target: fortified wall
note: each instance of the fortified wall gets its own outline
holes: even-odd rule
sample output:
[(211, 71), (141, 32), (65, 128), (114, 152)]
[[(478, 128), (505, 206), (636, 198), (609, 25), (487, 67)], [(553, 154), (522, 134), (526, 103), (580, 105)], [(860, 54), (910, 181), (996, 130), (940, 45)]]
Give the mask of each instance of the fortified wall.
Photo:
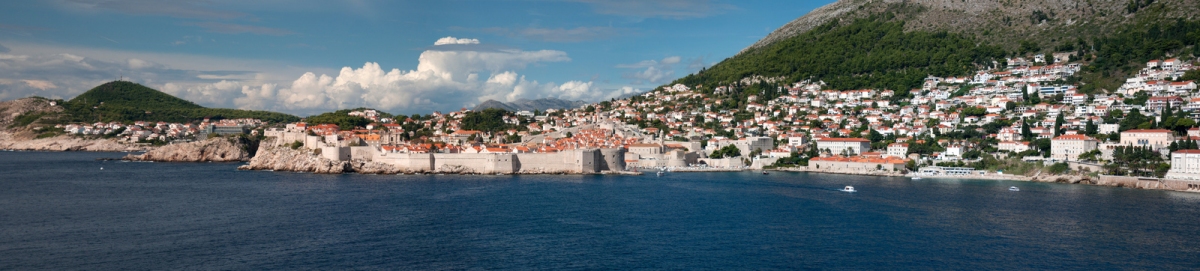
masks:
[(590, 149), (574, 150), (552, 153), (438, 153), (428, 154), (406, 153), (386, 153), (372, 147), (353, 147), (349, 159), (373, 161), (393, 165), (404, 171), (417, 172), (475, 173), (479, 174), (550, 173), (578, 174), (597, 173), (608, 171), (623, 171), (625, 167), (623, 159), (625, 149)]

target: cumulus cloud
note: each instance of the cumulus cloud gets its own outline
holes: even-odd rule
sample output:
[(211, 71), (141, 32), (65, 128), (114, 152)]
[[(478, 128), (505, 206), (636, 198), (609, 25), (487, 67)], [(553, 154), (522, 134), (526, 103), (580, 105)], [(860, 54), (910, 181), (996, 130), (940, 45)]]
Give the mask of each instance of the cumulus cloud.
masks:
[(462, 44), (478, 44), (480, 43), (478, 39), (460, 39), (453, 37), (445, 37), (437, 40), (434, 44), (435, 45)]
[(385, 69), (378, 63), (368, 62), (358, 68), (344, 67), (335, 74), (304, 73), (294, 80), (277, 84), (236, 84), (232, 80), (185, 88), (171, 87), (171, 91), (182, 96), (210, 97), (240, 94), (233, 102), (238, 108), (262, 108), (302, 114), (322, 112), (341, 108), (370, 107), (395, 112), (421, 113), (436, 110), (453, 110), (462, 107), (470, 107), (487, 100), (514, 101), (518, 99), (551, 97), (574, 100), (594, 100), (614, 97), (621, 92), (598, 90), (591, 81), (543, 82), (516, 73), (532, 64), (571, 61), (565, 52), (550, 50), (528, 51), (484, 46), (476, 39), (446, 37), (435, 42), (435, 46), (421, 53), (416, 70)]
[(564, 99), (594, 101), (626, 94), (634, 89), (601, 90), (591, 81), (569, 80), (561, 83), (535, 80), (518, 73), (529, 66), (570, 61), (565, 52), (552, 50), (525, 50), (491, 47), (476, 40), (447, 37), (440, 40), (419, 55), (416, 69), (385, 68), (374, 62), (367, 62), (359, 67), (343, 67), (335, 72), (310, 71), (293, 73), (285, 77), (260, 71), (196, 70), (175, 69), (141, 57), (115, 61), (104, 61), (73, 54), (30, 55), (0, 54), (0, 98), (7, 99), (36, 95), (60, 98), (70, 98), (97, 85), (121, 76), (205, 106), (279, 111), (302, 115), (356, 107), (371, 107), (396, 113), (426, 113), (436, 110), (455, 110), (461, 107), (471, 107), (489, 99), (505, 101), (551, 97)]

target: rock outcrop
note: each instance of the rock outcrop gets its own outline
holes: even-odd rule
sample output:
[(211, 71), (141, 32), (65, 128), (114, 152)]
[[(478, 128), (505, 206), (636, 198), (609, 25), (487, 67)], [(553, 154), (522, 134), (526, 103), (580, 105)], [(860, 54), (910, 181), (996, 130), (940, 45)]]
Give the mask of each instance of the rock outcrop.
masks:
[(239, 143), (234, 139), (224, 138), (213, 138), (206, 140), (186, 143), (174, 144), (163, 146), (140, 155), (128, 155), (122, 159), (136, 161), (179, 162), (228, 162), (247, 161), (250, 159), (250, 155), (244, 148), (243, 144)]
[(42, 151), (86, 151), (119, 152), (144, 151), (154, 149), (154, 146), (143, 146), (121, 143), (111, 139), (85, 139), (63, 135), (54, 137), (38, 139), (23, 139), (12, 133), (4, 132), (0, 132), (0, 149), (13, 150)]
[[(38, 121), (53, 117), (62, 112), (63, 108), (59, 105), (53, 104), (51, 100), (35, 97), (29, 97), (15, 100), (0, 102), (0, 149), (11, 150), (44, 151), (146, 151), (155, 147), (120, 143), (112, 139), (94, 138), (88, 139), (66, 135), (43, 138), (37, 138), (41, 129), (54, 128), (51, 126), (41, 125)], [(16, 120), (22, 116), (37, 116), (33, 119)]]
[(327, 159), (312, 151), (304, 148), (298, 149), (294, 149), (284, 146), (274, 146), (270, 143), (276, 139), (270, 138), (263, 141), (253, 158), (249, 160), (249, 164), (241, 166), (237, 169), (244, 170), (266, 170), (281, 171), (308, 172), (324, 174), (339, 174), (354, 171), (350, 162), (342, 161), (336, 161)]

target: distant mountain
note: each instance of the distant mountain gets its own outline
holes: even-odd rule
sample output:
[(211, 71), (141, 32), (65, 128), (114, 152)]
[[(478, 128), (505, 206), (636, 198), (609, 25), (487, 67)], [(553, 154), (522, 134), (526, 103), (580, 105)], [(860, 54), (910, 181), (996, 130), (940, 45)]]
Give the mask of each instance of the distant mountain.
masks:
[(58, 121), (71, 122), (116, 121), (121, 122), (146, 121), (188, 122), (206, 118), (219, 119), (242, 118), (255, 118), (271, 122), (292, 122), (299, 121), (299, 117), (277, 112), (211, 108), (206, 108), (194, 103), (133, 82), (123, 81), (113, 81), (98, 86), (62, 104), (64, 115), (58, 117)]
[(493, 100), (489, 100), (482, 103), (474, 108), (475, 111), (480, 111), (489, 108), (498, 108), (513, 112), (525, 110), (530, 111), (538, 110), (543, 111), (549, 109), (570, 109), (582, 107), (590, 103), (582, 101), (572, 101), (553, 98), (543, 98), (534, 100), (522, 99), (509, 103), (501, 102)]

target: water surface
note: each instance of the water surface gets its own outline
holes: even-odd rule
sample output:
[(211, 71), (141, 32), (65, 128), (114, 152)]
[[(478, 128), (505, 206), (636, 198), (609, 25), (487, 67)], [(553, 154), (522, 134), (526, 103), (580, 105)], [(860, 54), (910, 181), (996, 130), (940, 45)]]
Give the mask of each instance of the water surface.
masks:
[[(981, 270), (1040, 269), (1096, 270), (1101, 269), (1178, 270), (1200, 269), (1200, 194), (1025, 182), (890, 178), (799, 173), (677, 173), (664, 176), (595, 176), (319, 175), (298, 173), (237, 171), (234, 163), (144, 163), (95, 160), (102, 157), (121, 157), (115, 153), (0, 152), (0, 270), (25, 269), (71, 270), (94, 269), (170, 270), (181, 269), (515, 269), (962, 269)], [(846, 185), (856, 186), (857, 194), (836, 191)], [(1008, 186), (1020, 186), (1021, 192), (1007, 192)]]

